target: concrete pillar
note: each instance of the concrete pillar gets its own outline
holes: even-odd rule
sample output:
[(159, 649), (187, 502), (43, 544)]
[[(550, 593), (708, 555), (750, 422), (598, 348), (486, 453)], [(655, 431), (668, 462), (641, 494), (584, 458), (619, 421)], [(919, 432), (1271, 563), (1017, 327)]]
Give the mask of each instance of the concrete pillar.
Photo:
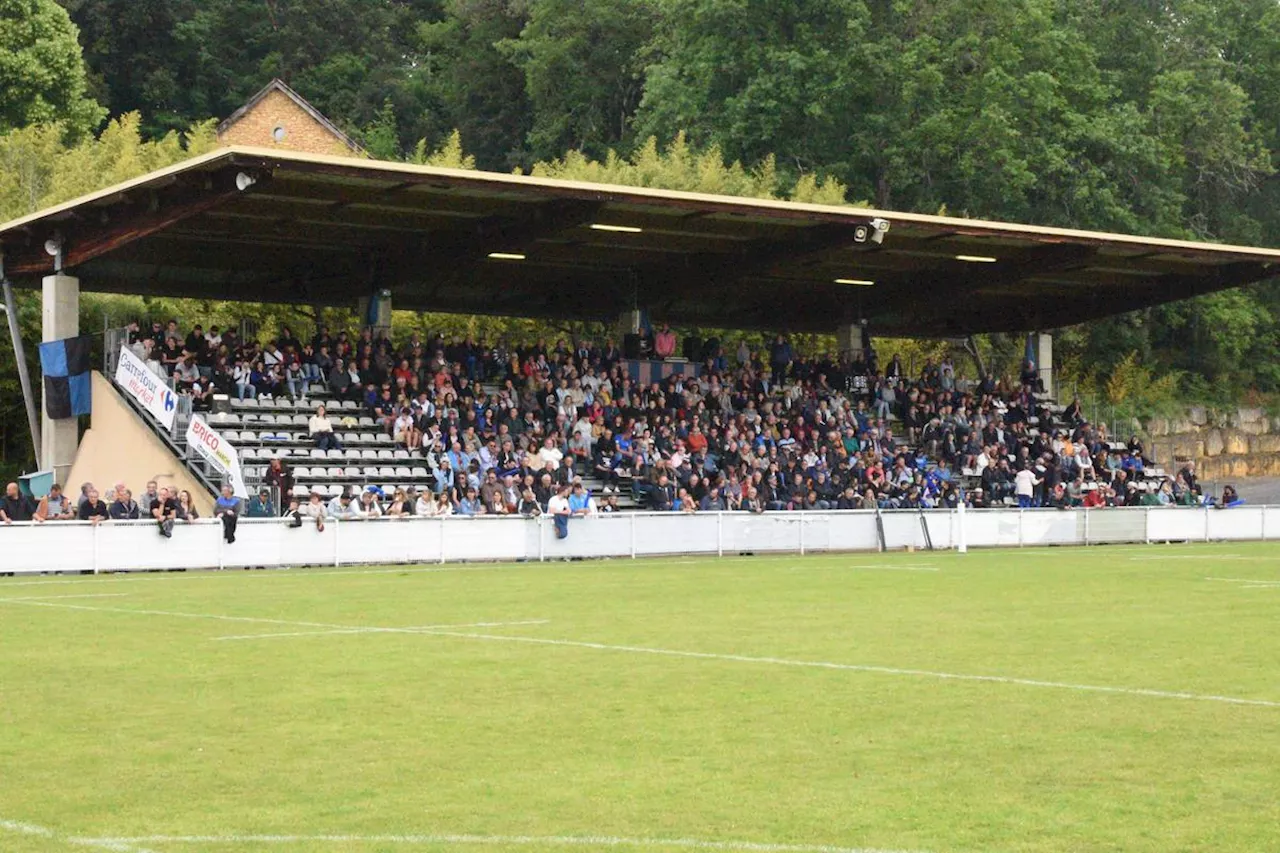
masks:
[(617, 334), (621, 337), (630, 334), (639, 334), (641, 327), (641, 311), (637, 309), (622, 312), (619, 316), (617, 326)]
[(375, 334), (380, 333), (389, 336), (391, 331), (392, 315), (392, 298), (389, 290), (380, 290), (366, 297), (360, 297), (357, 301), (357, 311), (362, 320), (362, 325), (371, 327)]
[(1057, 395), (1054, 380), (1053, 357), (1053, 339), (1051, 333), (1037, 333), (1036, 338), (1036, 365), (1046, 393), (1056, 399)]
[(864, 352), (867, 344), (866, 333), (866, 328), (860, 324), (855, 323), (841, 324), (837, 330), (837, 344), (839, 351), (842, 355), (847, 355), (851, 358), (855, 358)]
[[(42, 340), (46, 342), (79, 336), (79, 280), (71, 276), (56, 274), (44, 278), (42, 284)], [(53, 471), (56, 482), (68, 486), (68, 494), (78, 495), (78, 487), (67, 484), (65, 479), (74, 463), (79, 443), (79, 418), (53, 420), (48, 417), (42, 391), (42, 444), (39, 462), (41, 470)]]

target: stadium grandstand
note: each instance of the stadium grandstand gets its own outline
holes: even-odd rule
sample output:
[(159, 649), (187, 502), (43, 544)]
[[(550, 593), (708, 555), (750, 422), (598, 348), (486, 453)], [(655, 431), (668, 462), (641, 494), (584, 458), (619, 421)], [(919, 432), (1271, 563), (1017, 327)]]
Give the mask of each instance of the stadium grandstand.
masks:
[[(877, 211), (586, 184), (259, 149), (226, 148), (0, 227), (6, 276), (44, 290), (46, 340), (72, 337), (79, 289), (360, 307), (366, 329), (284, 331), (274, 339), (146, 321), (107, 335), (107, 377), (125, 349), (176, 394), (178, 417), (167, 428), (122, 394), (203, 486), (207, 507), (220, 477), (186, 442), (185, 426), (199, 412), (237, 452), (253, 500), (283, 516), (301, 499), (319, 516), (537, 514), (564, 488), (578, 513), (642, 509), (677, 512), (1086, 506), (1200, 504), (1204, 499), (1190, 467), (1170, 477), (1136, 440), (1121, 442), (1084, 418), (1078, 401), (1055, 400), (1050, 328), (1269, 277), (1280, 252)], [(619, 329), (614, 339), (554, 341), (390, 340), (391, 302), (404, 309), (598, 320)], [(962, 338), (980, 331), (1029, 331), (1028, 357), (1016, 382), (963, 372), (949, 361), (907, 367), (874, 347), (872, 333)], [(45, 420), (40, 459), (66, 483), (77, 455), (76, 424)], [(704, 326), (777, 331), (769, 348), (753, 350), (739, 339), (701, 340), (676, 330)], [(787, 331), (835, 332), (839, 351), (804, 357), (791, 346)]]

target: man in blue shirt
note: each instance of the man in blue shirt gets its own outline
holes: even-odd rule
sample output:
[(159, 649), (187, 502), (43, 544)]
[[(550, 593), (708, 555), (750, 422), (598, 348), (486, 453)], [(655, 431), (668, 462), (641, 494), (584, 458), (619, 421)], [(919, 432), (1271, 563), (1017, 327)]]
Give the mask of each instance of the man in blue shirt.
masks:
[(224, 538), (228, 544), (233, 544), (235, 540), (235, 533), (238, 518), (241, 512), (241, 500), (233, 495), (232, 487), (228, 485), (223, 485), (221, 492), (215, 503), (214, 516), (220, 518), (223, 524)]

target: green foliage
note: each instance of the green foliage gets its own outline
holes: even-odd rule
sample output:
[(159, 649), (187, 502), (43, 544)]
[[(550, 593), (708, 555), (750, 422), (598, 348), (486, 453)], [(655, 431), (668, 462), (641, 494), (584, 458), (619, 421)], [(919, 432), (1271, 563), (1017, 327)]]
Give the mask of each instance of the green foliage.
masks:
[(460, 133), (456, 128), (436, 151), (429, 151), (425, 139), (419, 141), (409, 161), (417, 164), (436, 167), (462, 169), (476, 169), (476, 158), (463, 150)]
[[(535, 164), (531, 172), (534, 176), (706, 193), (764, 198), (779, 197), (781, 179), (772, 156), (765, 157), (754, 169), (746, 169), (739, 160), (727, 163), (720, 149), (715, 144), (700, 152), (692, 146), (683, 133), (678, 133), (665, 149), (660, 149), (656, 137), (649, 137), (630, 158), (625, 158), (610, 149), (603, 161), (593, 160), (581, 151), (571, 151), (562, 158)], [(838, 204), (844, 201), (845, 189), (836, 179), (829, 177), (819, 182), (813, 175), (802, 175), (788, 195), (798, 200), (820, 203)]]
[(0, 0), (0, 133), (34, 124), (62, 122), (64, 131), (73, 139), (93, 130), (105, 115), (105, 110), (87, 95), (86, 71), (77, 40), (77, 30), (66, 11), (53, 0)]
[(4, 174), (16, 179), (0, 182), (0, 221), (6, 221), (181, 161), (212, 149), (216, 144), (213, 121), (198, 122), (184, 133), (170, 132), (158, 140), (149, 141), (142, 139), (139, 114), (129, 113), (109, 122), (97, 138), (90, 137), (70, 146), (63, 144), (64, 126), (60, 124), (36, 125), (0, 135), (0, 161)]

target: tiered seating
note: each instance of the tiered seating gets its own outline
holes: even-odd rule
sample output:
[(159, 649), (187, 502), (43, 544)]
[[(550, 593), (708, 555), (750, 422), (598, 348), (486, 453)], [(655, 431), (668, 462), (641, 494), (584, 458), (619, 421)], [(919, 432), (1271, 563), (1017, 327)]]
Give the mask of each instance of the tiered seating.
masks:
[[(261, 481), (272, 458), (282, 458), (291, 468), (296, 484), (295, 493), (305, 496), (314, 490), (327, 497), (337, 496), (346, 487), (362, 490), (371, 484), (389, 492), (412, 485), (420, 490), (431, 489), (432, 477), (423, 460), (396, 446), (392, 437), (354, 402), (333, 400), (322, 383), (312, 383), (307, 390), (307, 399), (295, 402), (287, 398), (231, 400), (229, 412), (210, 415), (209, 420), (239, 452), (246, 481), (252, 486)], [(308, 435), (308, 422), (317, 405), (325, 405), (331, 419), (342, 425), (338, 437), (344, 446), (343, 450), (318, 450)]]

